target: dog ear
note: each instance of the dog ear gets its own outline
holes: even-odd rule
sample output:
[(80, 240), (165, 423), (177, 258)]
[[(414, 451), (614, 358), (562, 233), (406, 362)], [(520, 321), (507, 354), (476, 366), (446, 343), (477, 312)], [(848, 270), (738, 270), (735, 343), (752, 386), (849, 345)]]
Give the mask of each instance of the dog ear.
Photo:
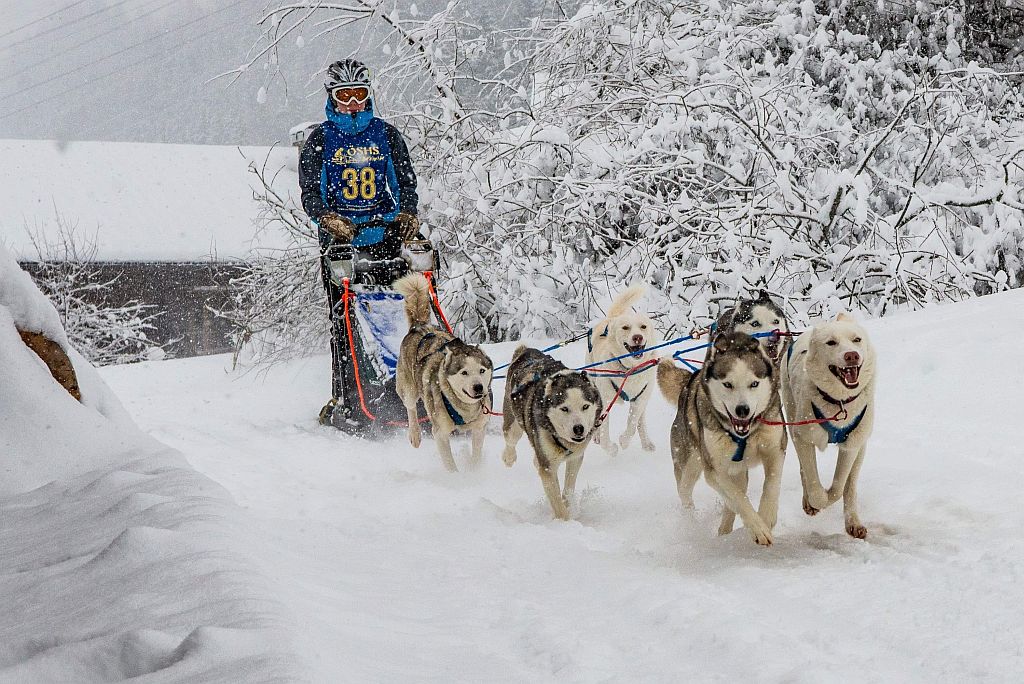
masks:
[(838, 321), (852, 321), (856, 320), (852, 316), (845, 312), (840, 312), (837, 316), (835, 320)]
[(760, 289), (758, 292), (758, 297), (756, 301), (761, 302), (771, 302), (771, 298), (769, 293), (764, 289)]
[(727, 333), (721, 333), (715, 337), (710, 348), (710, 354), (709, 355), (712, 359), (716, 354), (728, 352), (733, 346), (734, 339)]

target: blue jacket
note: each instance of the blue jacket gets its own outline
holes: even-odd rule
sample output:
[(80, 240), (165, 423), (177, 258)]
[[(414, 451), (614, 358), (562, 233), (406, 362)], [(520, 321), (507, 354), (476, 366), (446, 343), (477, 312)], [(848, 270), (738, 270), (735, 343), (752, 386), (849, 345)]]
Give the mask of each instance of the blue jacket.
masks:
[(383, 238), (385, 225), (391, 222), (400, 211), (416, 215), (418, 206), (415, 175), (404, 139), (395, 127), (375, 116), (371, 99), (365, 111), (353, 115), (339, 114), (328, 99), (325, 110), (328, 119), (310, 133), (300, 154), (299, 179), (304, 211), (315, 221), (329, 211), (350, 219), (358, 226), (363, 226), (353, 244), (369, 245), (378, 242)]

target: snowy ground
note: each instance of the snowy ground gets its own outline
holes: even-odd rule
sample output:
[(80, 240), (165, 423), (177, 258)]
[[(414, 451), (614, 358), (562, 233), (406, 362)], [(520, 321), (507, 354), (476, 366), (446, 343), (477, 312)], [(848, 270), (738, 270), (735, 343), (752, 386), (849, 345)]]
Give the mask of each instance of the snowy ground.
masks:
[[(802, 514), (795, 454), (788, 457), (774, 547), (756, 548), (743, 530), (716, 539), (717, 503), (709, 487), (698, 485), (698, 520), (684, 520), (675, 493), (666, 441), (672, 411), (660, 397), (651, 403), (656, 454), (633, 449), (613, 459), (592, 447), (582, 468), (577, 521), (553, 522), (524, 442), (512, 471), (500, 464), (498, 434), (489, 437), (483, 464), (469, 470), (463, 444), (460, 474), (444, 472), (429, 440), (418, 452), (399, 440), (368, 444), (314, 424), (328, 384), (328, 360), (320, 357), (245, 376), (227, 372), (225, 356), (103, 369), (102, 374), (145, 430), (184, 453), (197, 469), (226, 487), (264, 532), (256, 552), (303, 626), (297, 640), (310, 650), (319, 681), (787, 681), (1017, 681), (1024, 662), (1021, 604), (1024, 600), (1024, 480), (1015, 385), (1024, 374), (1019, 338), (1024, 331), (1024, 293), (1016, 292), (871, 323), (870, 328), (880, 355), (879, 417), (861, 477), (861, 511), (871, 535), (863, 542), (843, 534), (840, 506), (812, 519)], [(493, 351), (504, 360), (508, 346)]]

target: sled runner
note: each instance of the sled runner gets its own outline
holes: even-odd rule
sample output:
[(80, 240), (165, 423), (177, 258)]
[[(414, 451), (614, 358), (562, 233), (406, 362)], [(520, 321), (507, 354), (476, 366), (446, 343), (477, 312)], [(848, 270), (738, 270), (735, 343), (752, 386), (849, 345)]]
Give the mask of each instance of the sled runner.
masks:
[[(322, 257), (331, 307), (331, 342), (333, 370), (333, 400), (321, 411), (320, 422), (350, 433), (370, 438), (378, 438), (397, 428), (406, 428), (407, 412), (395, 391), (395, 373), (401, 341), (408, 331), (402, 296), (390, 288), (393, 282), (411, 271), (424, 272), (431, 280), (437, 264), (437, 256), (428, 240), (418, 240), (407, 243), (399, 257), (378, 259), (362, 248), (339, 243), (328, 248)], [(435, 317), (443, 318), (434, 302)]]

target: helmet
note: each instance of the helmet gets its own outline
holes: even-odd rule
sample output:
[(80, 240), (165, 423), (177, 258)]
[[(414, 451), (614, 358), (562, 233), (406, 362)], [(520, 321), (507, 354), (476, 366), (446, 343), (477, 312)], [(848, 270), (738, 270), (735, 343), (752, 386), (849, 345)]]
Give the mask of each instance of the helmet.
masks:
[(344, 59), (332, 63), (327, 70), (325, 80), (325, 87), (329, 92), (334, 89), (347, 86), (370, 88), (370, 71), (363, 63), (353, 59)]

